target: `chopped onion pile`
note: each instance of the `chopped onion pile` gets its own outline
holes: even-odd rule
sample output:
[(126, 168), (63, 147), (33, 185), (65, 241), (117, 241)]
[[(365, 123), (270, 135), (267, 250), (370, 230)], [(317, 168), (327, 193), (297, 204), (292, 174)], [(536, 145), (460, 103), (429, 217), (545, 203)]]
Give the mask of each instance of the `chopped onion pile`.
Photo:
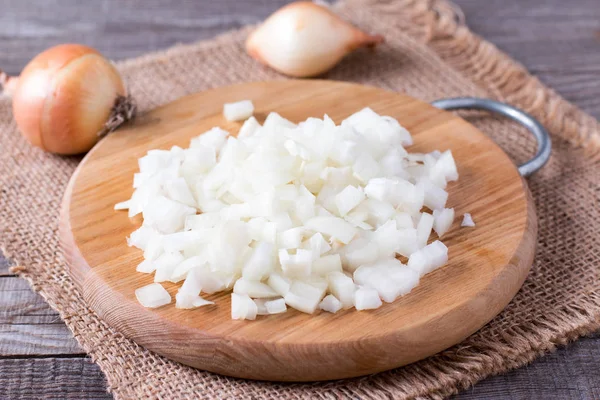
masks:
[[(451, 151), (424, 154), (408, 153), (404, 147), (413, 143), (410, 134), (394, 119), (365, 108), (337, 125), (327, 115), (322, 119), (310, 118), (297, 125), (274, 113), (269, 114), (262, 127), (253, 116), (246, 120), (236, 137), (217, 127), (193, 139), (188, 149), (152, 150), (139, 160), (140, 172), (134, 175), (133, 184), (135, 190), (130, 200), (116, 205), (115, 209), (129, 209), (129, 217), (142, 213), (143, 225), (131, 234), (128, 243), (144, 251), (144, 260), (137, 268), (138, 272), (154, 274), (154, 284), (138, 289), (135, 294), (145, 307), (156, 307), (172, 301), (160, 282), (184, 282), (176, 295), (176, 307), (188, 309), (213, 304), (199, 295), (231, 290), (232, 319), (255, 319), (257, 315), (283, 313), (290, 307), (305, 313), (313, 313), (318, 309), (333, 313), (353, 307), (359, 310), (374, 309), (410, 292), (424, 275), (447, 263), (449, 250), (440, 240), (428, 243), (433, 230), (440, 238), (451, 228), (455, 210), (445, 208), (448, 196), (445, 189), (448, 182), (459, 178)], [(233, 120), (248, 114), (248, 105), (225, 107)], [(399, 255), (408, 258), (407, 265), (396, 259)]]

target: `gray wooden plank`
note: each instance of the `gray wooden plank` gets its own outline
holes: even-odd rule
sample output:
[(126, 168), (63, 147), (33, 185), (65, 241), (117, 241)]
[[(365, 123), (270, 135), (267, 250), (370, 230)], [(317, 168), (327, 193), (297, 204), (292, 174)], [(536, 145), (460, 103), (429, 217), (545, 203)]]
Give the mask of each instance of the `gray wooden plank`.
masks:
[(452, 398), (455, 400), (506, 399), (550, 400), (579, 399), (583, 400), (600, 399), (600, 348), (598, 344), (600, 340), (600, 333), (591, 337), (585, 338), (553, 353), (541, 358), (530, 365), (505, 374), (489, 378), (479, 383), (472, 388)]
[(34, 356), (42, 354), (45, 355), (77, 355), (83, 352), (74, 339), (66, 326), (62, 323), (37, 325), (33, 324), (22, 325), (16, 324), (0, 325), (0, 354), (7, 356)]
[(25, 280), (14, 277), (1, 277), (0, 282), (0, 357), (35, 355), (68, 354), (82, 354), (83, 352), (64, 323), (60, 319), (57, 313), (37, 294), (32, 291)]
[[(600, 398), (599, 363), (600, 351), (594, 338), (585, 338), (579, 341), (542, 358), (527, 367), (516, 370), (504, 375), (488, 378), (472, 388), (452, 398), (454, 400), (501, 399), (508, 400), (517, 400), (528, 399), (533, 400), (596, 399)], [(22, 359), (0, 358), (0, 398), (20, 399), (47, 398), (82, 399), (111, 399), (110, 395), (106, 394), (104, 377), (98, 367), (87, 358), (51, 358)], [(585, 361), (574, 364), (570, 360), (574, 357)]]
[(58, 314), (53, 310), (49, 306), (41, 297), (33, 292), (25, 280), (14, 277), (5, 277), (0, 279), (0, 304), (2, 305), (0, 309), (0, 325), (13, 324), (39, 324), (53, 324), (60, 321)]
[(57, 1), (37, 0), (3, 0), (0, 22), (0, 67), (12, 74), (18, 73), (32, 56), (53, 45), (74, 41), (95, 47), (108, 57), (115, 59), (127, 58), (180, 43), (188, 43), (212, 37), (223, 31), (258, 22), (273, 11), (291, 0), (259, 0), (241, 1), (235, 0), (201, 1), (131, 0), (125, 2), (114, 0), (97, 1), (61, 0)]
[(9, 261), (5, 258), (4, 257), (2, 253), (0, 251), (0, 277), (9, 276), (13, 275), (12, 274), (9, 270), (10, 265)]
[(104, 377), (98, 366), (87, 358), (45, 358), (23, 359), (0, 359), (0, 399), (29, 399), (36, 400), (41, 398), (46, 399), (71, 399), (76, 400), (99, 399), (112, 399), (111, 395), (106, 392), (106, 385)]

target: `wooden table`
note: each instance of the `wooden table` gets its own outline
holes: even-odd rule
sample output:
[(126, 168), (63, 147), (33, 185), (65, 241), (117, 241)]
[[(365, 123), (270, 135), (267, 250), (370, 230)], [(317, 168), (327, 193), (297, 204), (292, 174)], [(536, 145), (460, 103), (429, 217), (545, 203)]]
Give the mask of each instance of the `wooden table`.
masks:
[[(53, 44), (75, 41), (94, 46), (111, 58), (120, 59), (167, 47), (176, 43), (209, 38), (222, 31), (259, 21), (287, 0), (202, 0), (194, 1), (144, 0), (107, 0), (91, 2), (72, 0), (4, 0), (0, 17), (0, 67), (10, 73), (18, 73), (32, 56)], [(544, 82), (595, 117), (600, 117), (600, 0), (529, 0), (454, 0), (464, 11), (470, 27), (521, 62)], [(58, 315), (36, 294), (32, 292), (26, 282), (10, 274), (8, 268), (9, 262), (0, 256), (0, 399), (12, 398), (107, 399), (104, 378), (98, 367), (83, 353)], [(540, 359), (529, 366), (501, 376), (488, 378), (455, 398), (460, 399), (600, 399), (600, 333)]]

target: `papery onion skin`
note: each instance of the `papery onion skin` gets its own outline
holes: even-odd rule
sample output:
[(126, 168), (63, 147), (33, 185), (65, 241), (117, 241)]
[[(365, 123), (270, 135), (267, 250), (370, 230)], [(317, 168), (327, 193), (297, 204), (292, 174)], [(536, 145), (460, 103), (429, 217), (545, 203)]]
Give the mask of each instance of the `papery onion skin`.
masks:
[(120, 75), (113, 65), (96, 50), (85, 46), (74, 44), (64, 44), (49, 49), (36, 56), (25, 68), (19, 78), (13, 97), (13, 112), (16, 123), (24, 137), (34, 145), (53, 153), (68, 155), (87, 152), (100, 139), (99, 135), (108, 119), (117, 98), (126, 95), (126, 90)]
[(286, 5), (267, 18), (248, 38), (246, 44), (246, 50), (251, 57), (285, 75), (301, 78), (317, 76), (333, 68), (344, 56), (360, 47), (372, 47), (383, 42), (384, 38), (380, 35), (371, 35), (366, 33), (344, 20), (327, 8), (308, 1), (300, 1)]

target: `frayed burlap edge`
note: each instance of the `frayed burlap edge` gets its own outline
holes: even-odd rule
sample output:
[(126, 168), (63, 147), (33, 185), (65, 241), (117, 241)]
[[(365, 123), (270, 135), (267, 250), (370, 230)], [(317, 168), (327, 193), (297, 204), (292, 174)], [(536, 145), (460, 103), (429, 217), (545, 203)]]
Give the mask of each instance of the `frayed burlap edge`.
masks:
[[(401, 13), (417, 22), (410, 34), (417, 40), (426, 43), (457, 72), (473, 80), (493, 97), (509, 102), (526, 110), (541, 120), (555, 136), (564, 138), (574, 145), (585, 148), (589, 155), (598, 157), (600, 142), (600, 129), (597, 121), (563, 99), (553, 91), (544, 86), (521, 66), (490, 44), (473, 34), (460, 22), (454, 6), (443, 1), (397, 3), (370, 0), (361, 2), (360, 6), (385, 8), (394, 13)], [(548, 314), (544, 320), (525, 326), (516, 326), (506, 331), (502, 340), (479, 338), (476, 346), (454, 348), (453, 359), (449, 360), (445, 351), (423, 363), (408, 366), (411, 382), (396, 381), (393, 375), (380, 374), (381, 384), (375, 393), (371, 388), (361, 387), (360, 381), (369, 377), (354, 380), (355, 386), (350, 393), (355, 396), (374, 399), (398, 397), (413, 398), (441, 398), (455, 393), (488, 376), (522, 366), (539, 356), (584, 335), (600, 328), (600, 296), (596, 293), (588, 293), (589, 297), (580, 299), (577, 305), (569, 305)], [(108, 375), (108, 388), (119, 398), (132, 394), (124, 386), (126, 382), (112, 381), (112, 360), (93, 347), (92, 341), (82, 336), (87, 327), (72, 321), (70, 310), (56, 304), (56, 294), (50, 291), (59, 289), (40, 284), (42, 278), (29, 272), (26, 266), (12, 267), (13, 272), (24, 278), (63, 318), (80, 344)], [(167, 60), (170, 54), (187, 51), (202, 46), (210, 46), (229, 38), (231, 34), (226, 34), (210, 42), (178, 47), (165, 52), (161, 58)], [(158, 55), (151, 55), (119, 64), (125, 68), (145, 62), (155, 62)], [(8, 258), (18, 261), (20, 256), (3, 250)], [(95, 322), (108, 328), (88, 309)], [(303, 398), (305, 391), (298, 394), (297, 398)], [(71, 290), (71, 282), (63, 282)], [(350, 8), (355, 1), (346, 1)], [(345, 2), (336, 7), (346, 7)], [(84, 314), (78, 309), (78, 316)], [(325, 388), (331, 384), (323, 383)]]

